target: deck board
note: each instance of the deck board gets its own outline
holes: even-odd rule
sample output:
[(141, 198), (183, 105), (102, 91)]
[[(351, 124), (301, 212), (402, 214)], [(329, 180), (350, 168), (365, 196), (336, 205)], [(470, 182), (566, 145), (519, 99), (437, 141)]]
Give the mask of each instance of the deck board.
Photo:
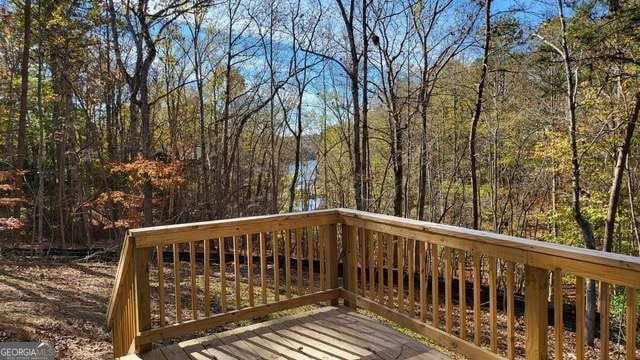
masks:
[(238, 328), (232, 330), (157, 348), (142, 355), (130, 355), (122, 359), (198, 360), (213, 359), (261, 359), (270, 360), (291, 359), (296, 360), (333, 359), (340, 360), (379, 359), (444, 360), (448, 357), (422, 343), (408, 337), (378, 321), (341, 306), (333, 307), (329, 306), (308, 312)]

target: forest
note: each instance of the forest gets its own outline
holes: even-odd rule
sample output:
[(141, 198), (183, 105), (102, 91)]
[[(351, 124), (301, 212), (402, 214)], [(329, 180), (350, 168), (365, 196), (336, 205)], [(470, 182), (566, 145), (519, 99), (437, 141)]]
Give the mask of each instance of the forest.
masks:
[(437, 0), (381, 1), (312, 0), (262, 1), (19, 1), (5, 0), (0, 5), (0, 130), (2, 134), (0, 168), (0, 227), (4, 246), (91, 247), (121, 237), (126, 228), (335, 207), (348, 207), (637, 256), (640, 243), (638, 190), (640, 186), (636, 128), (639, 108), (640, 4), (636, 1), (568, 1), (530, 2)]
[[(128, 228), (335, 208), (349, 208), (640, 257), (640, 139), (636, 130), (640, 109), (640, 1), (634, 0), (161, 0), (0, 0), (0, 249), (118, 249)], [(595, 315), (596, 281), (587, 281), (587, 312)]]

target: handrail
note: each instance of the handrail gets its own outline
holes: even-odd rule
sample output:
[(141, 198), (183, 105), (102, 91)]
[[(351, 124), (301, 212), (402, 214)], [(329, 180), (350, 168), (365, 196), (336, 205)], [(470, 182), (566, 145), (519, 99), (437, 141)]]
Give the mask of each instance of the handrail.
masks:
[(107, 325), (111, 328), (113, 321), (113, 316), (114, 308), (116, 307), (119, 296), (124, 284), (125, 273), (131, 268), (125, 265), (132, 261), (133, 252), (132, 241), (128, 232), (125, 236), (122, 246), (115, 278), (113, 288), (108, 307), (107, 316)]
[[(506, 358), (514, 358), (515, 344), (514, 284), (519, 277), (525, 284), (526, 359), (545, 359), (547, 317), (540, 315), (548, 311), (549, 275), (553, 277), (553, 304), (555, 309), (563, 308), (563, 274), (575, 275), (576, 294), (584, 294), (585, 279), (599, 280), (602, 292), (600, 308), (609, 308), (609, 284), (623, 286), (627, 296), (627, 318), (635, 320), (636, 289), (640, 289), (640, 258), (542, 242), (487, 232), (342, 208), (334, 209), (133, 229), (126, 234), (107, 316), (109, 326), (114, 328), (114, 356), (147, 349), (152, 341), (183, 335), (232, 321), (266, 315), (271, 312), (324, 301), (335, 303), (341, 297), (348, 306), (365, 308), (422, 334), (445, 346), (475, 358), (502, 358), (498, 351), (498, 317), (497, 290), (499, 286), (506, 297), (507, 341)], [(471, 278), (473, 287), (473, 327), (467, 334), (466, 315), (456, 334), (453, 330), (453, 277), (457, 277), (460, 313), (467, 314), (467, 285)], [(219, 256), (220, 272), (218, 278), (222, 308), (210, 313), (210, 262), (215, 247)], [(165, 287), (163, 271), (170, 271), (175, 276), (176, 318), (165, 324)], [(191, 309), (182, 309), (181, 278), (184, 267), (179, 253), (182, 245), (188, 246), (189, 277), (183, 279), (191, 284)], [(584, 295), (576, 298), (577, 334), (576, 357), (583, 357)], [(556, 356), (562, 356), (562, 312), (554, 310)], [(150, 298), (150, 266), (156, 269), (158, 299)], [(602, 311), (600, 332), (606, 341), (609, 333), (609, 312)], [(342, 287), (338, 278), (338, 243), (344, 255)], [(163, 270), (166, 247), (173, 253), (173, 269)], [(250, 296), (249, 305), (240, 303), (241, 286), (248, 286)], [(433, 309), (441, 309), (440, 297), (444, 291), (444, 309), (433, 313), (428, 321), (427, 295)], [(235, 283), (235, 306), (227, 307), (227, 295), (233, 298), (234, 288), (227, 289), (226, 282)], [(480, 331), (488, 325), (490, 333), (488, 348)], [(635, 327), (626, 325), (627, 338), (635, 338)], [(488, 304), (489, 325), (483, 323), (481, 315)], [(254, 302), (254, 282), (263, 295)], [(226, 256), (231, 241), (233, 261), (227, 263)], [(489, 301), (482, 296), (481, 287), (489, 288)], [(319, 278), (318, 286), (314, 284), (314, 266)], [(273, 279), (264, 280), (267, 271), (272, 271)], [(297, 280), (290, 272), (295, 265)], [(149, 264), (154, 254), (157, 264)], [(152, 301), (156, 312), (152, 321)], [(240, 270), (240, 263), (251, 271)], [(498, 282), (498, 277), (507, 277), (504, 282)], [(253, 277), (258, 268), (261, 277)], [(257, 250), (259, 261), (253, 261)], [(427, 294), (429, 280), (431, 293)]]
[(129, 230), (129, 234), (136, 239), (136, 247), (146, 247), (170, 243), (178, 239), (185, 241), (200, 240), (222, 236), (243, 235), (250, 231), (255, 232), (261, 232), (290, 227), (302, 227), (311, 222), (320, 225), (337, 223), (338, 211), (330, 210), (322, 210), (270, 215), (246, 217), (172, 225), (148, 227)]
[(124, 239), (115, 280), (112, 293), (108, 307), (107, 316), (107, 325), (112, 331), (114, 354), (116, 356), (128, 353), (132, 348), (135, 337), (138, 331), (138, 324), (136, 320), (132, 315), (135, 312), (134, 283), (135, 270), (133, 266), (133, 239), (128, 233)]
[[(393, 229), (399, 235), (419, 239), (469, 251), (474, 251), (485, 254), (492, 254), (501, 258), (529, 265), (548, 269), (565, 268), (575, 274), (599, 280), (615, 282), (620, 285), (631, 286), (640, 289), (640, 257), (631, 256), (533, 240), (489, 232), (417, 220), (342, 208), (335, 209), (340, 217), (341, 221), (349, 225), (363, 226), (368, 229), (382, 231)], [(590, 266), (584, 268), (585, 263)]]

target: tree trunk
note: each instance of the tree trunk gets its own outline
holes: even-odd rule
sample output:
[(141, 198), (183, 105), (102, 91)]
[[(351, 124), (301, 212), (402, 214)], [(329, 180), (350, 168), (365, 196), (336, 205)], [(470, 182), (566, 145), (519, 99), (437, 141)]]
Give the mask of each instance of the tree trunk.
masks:
[[(18, 127), (18, 136), (17, 157), (15, 165), (16, 171), (24, 170), (26, 155), (26, 132), (28, 109), (29, 56), (31, 43), (31, 0), (25, 0), (24, 7), (24, 23), (23, 46), (21, 62), (21, 84), (20, 105)], [(16, 177), (16, 190), (21, 192), (23, 175), (19, 174)], [(16, 217), (20, 217), (20, 205), (17, 205), (15, 211)]]
[(200, 14), (196, 12), (194, 15), (194, 28), (192, 36), (194, 51), (194, 68), (197, 92), (198, 96), (198, 118), (199, 130), (201, 171), (202, 175), (201, 179), (202, 183), (201, 190), (203, 194), (205, 206), (207, 210), (207, 216), (212, 216), (212, 211), (210, 201), (210, 196), (208, 162), (209, 159), (207, 151), (206, 137), (205, 114), (205, 107), (203, 89), (203, 84), (201, 52), (199, 40), (200, 36), (202, 20)]
[(349, 46), (349, 57), (350, 63), (347, 72), (350, 82), (350, 86), (353, 116), (353, 172), (354, 174), (353, 183), (356, 206), (358, 210), (364, 209), (363, 198), (363, 169), (361, 147), (361, 136), (360, 132), (361, 124), (359, 97), (359, 81), (358, 77), (359, 71), (359, 58), (356, 45), (354, 23), (354, 8), (351, 2), (348, 14), (342, 0), (336, 0), (338, 6), (346, 29)]
[[(403, 212), (404, 197), (403, 186), (404, 172), (403, 155), (404, 139), (402, 126), (399, 114), (396, 114), (396, 107), (392, 105), (392, 109), (389, 115), (389, 123), (392, 137), (391, 142), (390, 154), (394, 173), (394, 216), (403, 217)], [(392, 100), (396, 95), (391, 95)]]
[(294, 171), (290, 185), (289, 190), (289, 202), (288, 211), (293, 212), (294, 207), (299, 175), (300, 163), (301, 140), (302, 136), (302, 102), (303, 94), (301, 91), (298, 95), (297, 113), (296, 118), (297, 118), (296, 133), (294, 133), (295, 144), (294, 165)]
[(622, 145), (618, 150), (616, 163), (614, 171), (607, 212), (607, 216), (605, 222), (605, 230), (603, 242), (603, 250), (611, 253), (613, 245), (613, 236), (622, 183), (627, 160), (633, 138), (633, 136), (640, 111), (640, 91), (637, 91), (635, 98), (636, 99), (634, 109), (628, 120), (624, 140)]
[[(148, 160), (152, 159), (152, 157), (150, 123), (150, 107), (148, 93), (148, 72), (143, 72), (143, 74), (140, 78), (140, 109), (141, 127), (142, 149), (143, 157)], [(143, 206), (144, 226), (153, 226), (153, 209), (152, 198), (153, 192), (151, 183), (148, 179), (143, 186)]]
[(44, 228), (44, 205), (45, 185), (44, 164), (46, 160), (46, 149), (44, 127), (43, 92), (43, 58), (42, 39), (39, 37), (38, 52), (38, 62), (37, 85), (37, 109), (39, 125), (39, 138), (38, 171), (38, 187), (36, 199), (37, 236), (36, 237), (37, 243), (41, 243), (43, 239)]
[(368, 120), (368, 49), (367, 15), (368, 0), (362, 0), (362, 39), (363, 45), (362, 64), (362, 144), (361, 148), (362, 154), (362, 191), (363, 197), (362, 202), (363, 210), (369, 210), (370, 192), (369, 163), (369, 143)]
[[(577, 147), (576, 122), (576, 103), (575, 99), (576, 91), (576, 76), (573, 66), (567, 42), (566, 24), (565, 24), (563, 0), (558, 0), (559, 15), (562, 35), (562, 44), (561, 49), (567, 86), (566, 92), (567, 112), (569, 127), (570, 146), (571, 152), (572, 180), (572, 215), (580, 229), (586, 249), (595, 249), (596, 245), (592, 225), (582, 214), (580, 200), (581, 189), (580, 184), (580, 170), (579, 155)], [(585, 324), (585, 336), (588, 344), (593, 345), (595, 334), (595, 321), (597, 304), (596, 281), (592, 279), (588, 279), (587, 284)]]
[(477, 176), (477, 169), (476, 139), (477, 127), (482, 109), (483, 95), (488, 68), (488, 61), (491, 36), (491, 0), (486, 0), (485, 9), (485, 31), (484, 48), (480, 79), (477, 89), (477, 96), (474, 111), (472, 118), (469, 139), (469, 148), (472, 198), (472, 225), (473, 229), (479, 229), (480, 224), (479, 205), (479, 188)]
[[(420, 111), (421, 125), (421, 142), (419, 163), (418, 208), (418, 220), (425, 220), (426, 193), (427, 187), (427, 160), (428, 162), (427, 153), (427, 114), (425, 105), (420, 105), (421, 109)], [(421, 103), (424, 101), (421, 96)]]

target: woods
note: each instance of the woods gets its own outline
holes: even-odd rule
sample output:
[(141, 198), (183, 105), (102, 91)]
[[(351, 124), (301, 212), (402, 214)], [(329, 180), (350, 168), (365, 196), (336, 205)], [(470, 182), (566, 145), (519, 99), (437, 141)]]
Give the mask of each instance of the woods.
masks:
[[(394, 267), (402, 280), (407, 267), (407, 289), (424, 297), (430, 276), (432, 309), (444, 291), (446, 309), (453, 307), (451, 279), (455, 271), (464, 312), (467, 292), (473, 291), (474, 324), (480, 325), (481, 286), (486, 279), (491, 317), (491, 349), (497, 348), (498, 287), (511, 305), (529, 281), (542, 312), (552, 296), (557, 309), (572, 304), (575, 316), (576, 339), (599, 347), (610, 322), (617, 335), (636, 332), (627, 319), (635, 319), (635, 281), (630, 270), (610, 265), (625, 276), (625, 287), (608, 278), (598, 278), (598, 256), (640, 256), (640, 159), (638, 128), (640, 112), (640, 2), (636, 0), (549, 0), (530, 2), (495, 0), (162, 0), (41, 0), (0, 0), (0, 254), (9, 249), (40, 251), (69, 249), (116, 253), (131, 228), (323, 209), (347, 208), (492, 232), (497, 247), (506, 235), (580, 247), (597, 252), (586, 271), (586, 259), (570, 259), (567, 268), (547, 268), (561, 256), (541, 252), (537, 266), (548, 272), (524, 268), (528, 249), (519, 249), (504, 258), (491, 252), (475, 253), (481, 241), (475, 238), (462, 250), (410, 229), (420, 243), (408, 238), (406, 224), (386, 233), (362, 225), (355, 212), (346, 225), (331, 217), (331, 259), (337, 288), (337, 264), (353, 270), (348, 281), (371, 280), (375, 269), (382, 280), (382, 252), (386, 252), (388, 299), (393, 299)], [(262, 286), (265, 290), (266, 252), (278, 268), (280, 240), (288, 274), (294, 257), (297, 277), (301, 279), (303, 251), (307, 254), (307, 270), (313, 279), (313, 234), (301, 216), (278, 238), (276, 222), (266, 233), (226, 233), (217, 239), (194, 238), (188, 245), (192, 295), (198, 291), (194, 263), (200, 240), (207, 275), (214, 246), (220, 283), (233, 263), (236, 309), (240, 307), (241, 247), (248, 264), (252, 264), (254, 247), (259, 248)], [(138, 266), (157, 260), (162, 265), (169, 243), (157, 245), (155, 258), (137, 248)], [(0, 277), (9, 279), (15, 269), (40, 274), (47, 272), (18, 259)], [(175, 277), (181, 265), (180, 242), (171, 246)], [(404, 281), (398, 281), (398, 311), (404, 302)], [(561, 312), (554, 312), (557, 334), (563, 332)], [(101, 266), (71, 267), (63, 271), (78, 277), (77, 271)], [(515, 311), (504, 303), (513, 333)], [(341, 246), (350, 238), (352, 250), (336, 247), (339, 226)], [(91, 308), (104, 305), (106, 298), (94, 298)], [(12, 279), (0, 284), (19, 292)], [(100, 277), (112, 276), (113, 267), (106, 266)], [(179, 276), (175, 278), (174, 295), (180, 293)], [(437, 329), (440, 316), (436, 311), (432, 318)], [(451, 310), (445, 325), (451, 333)], [(447, 242), (462, 235), (448, 234)]]
[(3, 2), (0, 53), (0, 129), (2, 140), (0, 211), (3, 246), (93, 247), (120, 238), (126, 228), (321, 208), (350, 207), (631, 255), (639, 254), (637, 124), (640, 102), (638, 71), (640, 6), (637, 2), (563, 1), (524, 5), (504, 2), (362, 0), (250, 2), (241, 0), (148, 2), (94, 1), (31, 2), (27, 0)]

